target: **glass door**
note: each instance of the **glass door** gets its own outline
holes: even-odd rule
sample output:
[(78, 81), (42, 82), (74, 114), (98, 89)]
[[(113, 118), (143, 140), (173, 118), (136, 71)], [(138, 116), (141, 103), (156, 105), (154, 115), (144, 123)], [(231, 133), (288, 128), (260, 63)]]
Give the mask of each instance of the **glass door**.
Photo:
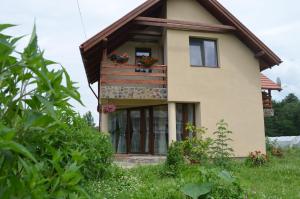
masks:
[(131, 125), (129, 126), (131, 127), (129, 132), (130, 134), (130, 149), (129, 153), (135, 153), (140, 154), (138, 153), (145, 154), (150, 153), (150, 143), (149, 145), (150, 139), (149, 140), (150, 134), (150, 129), (151, 131), (150, 125), (151, 121), (150, 116), (150, 112), (148, 108), (140, 108), (142, 109), (138, 109), (130, 110), (130, 115), (129, 113)]

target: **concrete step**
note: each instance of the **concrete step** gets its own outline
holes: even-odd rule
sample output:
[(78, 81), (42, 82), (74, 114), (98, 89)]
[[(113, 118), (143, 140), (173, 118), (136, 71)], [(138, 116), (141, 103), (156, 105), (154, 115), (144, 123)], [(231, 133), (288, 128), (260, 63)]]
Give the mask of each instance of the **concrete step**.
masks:
[(144, 155), (137, 155), (129, 154), (123, 155), (117, 154), (119, 155), (115, 155), (115, 158), (114, 163), (123, 168), (132, 168), (138, 166), (151, 165), (155, 165), (160, 164), (165, 162), (166, 158), (166, 156), (162, 156)]

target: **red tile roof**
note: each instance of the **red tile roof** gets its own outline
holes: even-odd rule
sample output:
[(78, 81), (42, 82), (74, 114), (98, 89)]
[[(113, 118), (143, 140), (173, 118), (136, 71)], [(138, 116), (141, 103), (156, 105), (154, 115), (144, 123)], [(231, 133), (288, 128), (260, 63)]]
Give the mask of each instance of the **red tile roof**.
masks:
[(267, 77), (265, 75), (261, 74), (261, 83), (262, 89), (275, 90), (281, 91), (282, 90), (281, 86), (271, 80)]

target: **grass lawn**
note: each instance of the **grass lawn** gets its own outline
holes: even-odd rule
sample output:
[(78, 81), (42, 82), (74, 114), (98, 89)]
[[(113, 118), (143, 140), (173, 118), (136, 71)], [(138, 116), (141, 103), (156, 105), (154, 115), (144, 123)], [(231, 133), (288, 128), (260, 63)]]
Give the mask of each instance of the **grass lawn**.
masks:
[(243, 185), (249, 189), (251, 193), (249, 198), (258, 199), (300, 199), (300, 150), (291, 150), (286, 153), (284, 158), (276, 158), (272, 157), (270, 162), (267, 166), (259, 168), (250, 168), (245, 166), (241, 166), (235, 173), (240, 179)]
[[(181, 187), (188, 183), (199, 181), (199, 166), (186, 166), (182, 171), (180, 175), (175, 178), (167, 177), (162, 177), (160, 173), (162, 165), (156, 166), (148, 166), (138, 167), (127, 171), (119, 170), (115, 176), (112, 176), (105, 180), (95, 183), (91, 186), (94, 193), (98, 193), (97, 197), (102, 198), (126, 198), (149, 199), (153, 198), (162, 199), (183, 199), (185, 198), (180, 191)], [(272, 157), (270, 163), (264, 167), (258, 168), (250, 168), (241, 162), (237, 162), (232, 169), (233, 174), (238, 177), (242, 185), (249, 192), (249, 199), (300, 199), (300, 150), (291, 150), (286, 152), (284, 158), (278, 158)]]

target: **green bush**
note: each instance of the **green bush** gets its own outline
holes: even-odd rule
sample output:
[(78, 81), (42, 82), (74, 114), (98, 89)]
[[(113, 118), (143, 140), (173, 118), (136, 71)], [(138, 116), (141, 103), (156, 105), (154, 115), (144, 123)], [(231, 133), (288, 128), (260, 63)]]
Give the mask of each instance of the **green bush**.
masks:
[(215, 164), (224, 168), (226, 168), (230, 162), (230, 158), (234, 155), (233, 153), (234, 151), (232, 147), (230, 146), (229, 142), (231, 142), (233, 140), (228, 136), (232, 134), (232, 131), (228, 130), (228, 124), (223, 120), (221, 120), (221, 121), (217, 123), (217, 131), (214, 132), (214, 135), (216, 135), (216, 137), (213, 142), (214, 143), (212, 147), (211, 146), (212, 152), (212, 156)]
[(184, 164), (184, 155), (183, 146), (182, 142), (173, 142), (169, 148), (168, 151), (167, 158), (165, 164), (163, 168), (162, 174), (168, 176), (176, 177), (180, 172), (180, 170)]
[(187, 196), (191, 197), (194, 199), (203, 198), (226, 199), (242, 199), (246, 198), (246, 194), (244, 190), (241, 186), (239, 180), (227, 171), (221, 171), (214, 169), (207, 169), (201, 166), (200, 171), (200, 181), (197, 183), (191, 183), (187, 184), (182, 188), (182, 192)]
[(279, 146), (277, 142), (275, 141), (272, 142), (267, 136), (266, 141), (266, 149), (268, 154), (276, 157), (282, 157), (284, 156), (284, 152), (282, 148), (280, 147)]
[(183, 141), (184, 154), (187, 159), (191, 161), (189, 162), (195, 163), (199, 163), (205, 161), (209, 158), (209, 155), (210, 149), (212, 145), (212, 139), (210, 138), (204, 138), (205, 133), (206, 135), (207, 129), (205, 128), (199, 128), (189, 123), (186, 126), (186, 130), (193, 133), (193, 137), (189, 138), (188, 139)]
[(54, 62), (44, 58), (43, 53), (38, 47), (35, 27), (31, 37), (29, 43), (22, 52), (16, 52), (15, 45), (19, 39), (2, 33), (3, 30), (14, 25), (0, 24), (0, 151), (0, 198), (90, 198), (82, 186), (85, 178), (102, 176), (111, 161), (112, 150), (107, 137), (96, 132), (87, 125), (73, 110), (68, 100), (72, 99), (81, 103), (78, 91), (65, 69)]
[(267, 155), (262, 153), (261, 151), (254, 151), (256, 152), (251, 152), (247, 158), (246, 161), (245, 161), (248, 166), (256, 167), (260, 167), (266, 164), (269, 160)]

